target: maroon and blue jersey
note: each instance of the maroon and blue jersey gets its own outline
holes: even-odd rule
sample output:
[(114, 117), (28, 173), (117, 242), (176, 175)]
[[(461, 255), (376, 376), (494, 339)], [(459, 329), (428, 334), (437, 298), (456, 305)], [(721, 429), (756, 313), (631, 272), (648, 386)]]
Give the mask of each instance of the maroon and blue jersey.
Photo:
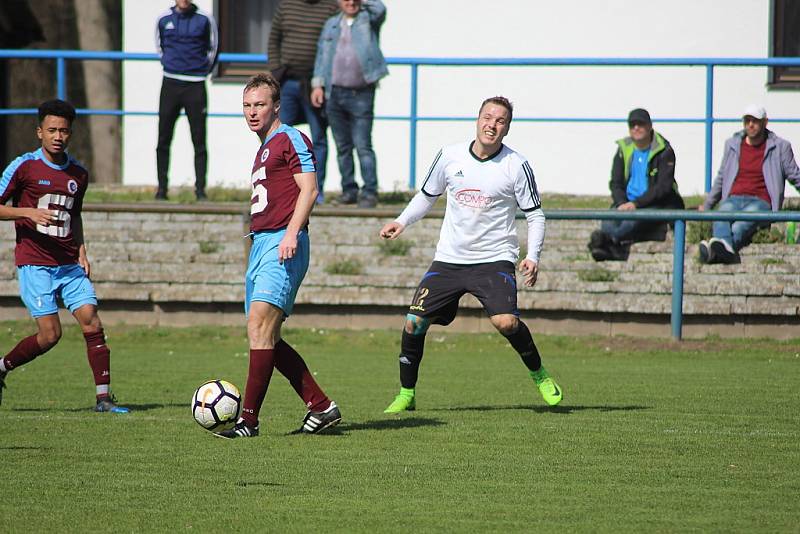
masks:
[(74, 264), (78, 261), (79, 247), (72, 230), (72, 221), (80, 217), (84, 195), (88, 184), (88, 171), (68, 154), (66, 164), (58, 165), (48, 161), (41, 150), (27, 153), (17, 158), (5, 169), (0, 180), (0, 204), (5, 204), (11, 199), (13, 207), (48, 209), (58, 211), (58, 220), (48, 226), (39, 225), (26, 218), (15, 220), (16, 239), (15, 262), (17, 266), (28, 265), (51, 266)]
[(292, 217), (300, 190), (294, 178), (296, 174), (316, 171), (316, 161), (312, 149), (311, 141), (297, 129), (286, 125), (282, 125), (266, 138), (256, 155), (252, 170), (251, 181), (252, 187), (250, 232), (282, 229), (288, 225)]

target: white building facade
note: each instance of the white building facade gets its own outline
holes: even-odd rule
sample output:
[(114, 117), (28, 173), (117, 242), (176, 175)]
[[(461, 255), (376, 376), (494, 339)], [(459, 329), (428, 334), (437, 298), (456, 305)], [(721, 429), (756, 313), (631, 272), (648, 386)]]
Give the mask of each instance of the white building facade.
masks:
[[(468, 58), (605, 58), (722, 57), (767, 58), (771, 51), (774, 0), (677, 0), (671, 3), (637, 2), (632, 0), (553, 2), (541, 0), (500, 0), (493, 2), (438, 0), (384, 0), (389, 12), (380, 37), (386, 58), (419, 57)], [(419, 67), (418, 114), (423, 117), (474, 117), (483, 98), (503, 94), (515, 103), (515, 118), (625, 118), (630, 108), (643, 107), (650, 111), (656, 129), (673, 144), (677, 157), (676, 176), (683, 195), (703, 194), (705, 183), (705, 124), (659, 121), (665, 119), (703, 119), (706, 105), (706, 67), (614, 67), (610, 66), (456, 67)], [(615, 140), (628, 134), (625, 122), (530, 122), (516, 120), (505, 143), (529, 157), (542, 193), (606, 195)], [(771, 118), (800, 118), (800, 99), (796, 90), (776, 89), (770, 85), (770, 70), (765, 67), (715, 67), (714, 72), (714, 117), (726, 119), (738, 118), (749, 103), (763, 104)], [(241, 117), (212, 117), (208, 118), (209, 186), (248, 188), (250, 169), (258, 142)], [(374, 124), (373, 137), (381, 192), (409, 189), (409, 121), (378, 118)], [(125, 116), (123, 180), (124, 185), (156, 185), (157, 116)], [(123, 68), (123, 107), (129, 111), (157, 111), (161, 79), (160, 63), (148, 61), (127, 61)], [(154, 31), (157, 15), (172, 4), (169, 0), (124, 0), (124, 52), (155, 52)], [(474, 135), (474, 121), (419, 121), (415, 172), (418, 184), (441, 145), (467, 140)], [(377, 92), (375, 112), (378, 117), (409, 116), (411, 67), (393, 64)], [(184, 116), (178, 122), (172, 147), (170, 186), (193, 186), (193, 150)], [(210, 113), (240, 113), (243, 82), (211, 79), (207, 82)], [(713, 125), (712, 170), (716, 173), (724, 140), (741, 127), (740, 123), (724, 122)], [(325, 191), (341, 190), (335, 148), (331, 135)], [(800, 123), (772, 123), (769, 128), (800, 147)], [(217, 15), (219, 0), (195, 0), (198, 6)]]

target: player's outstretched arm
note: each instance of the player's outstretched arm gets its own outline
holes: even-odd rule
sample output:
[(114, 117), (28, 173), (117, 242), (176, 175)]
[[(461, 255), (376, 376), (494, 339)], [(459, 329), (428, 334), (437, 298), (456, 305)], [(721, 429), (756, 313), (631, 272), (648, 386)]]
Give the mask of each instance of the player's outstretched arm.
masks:
[(380, 236), (385, 239), (394, 239), (398, 237), (406, 227), (421, 219), (428, 213), (435, 203), (439, 196), (429, 196), (420, 190), (412, 199), (395, 221), (385, 224), (380, 232)]
[(380, 232), (380, 237), (386, 239), (395, 239), (402, 233), (406, 226), (395, 221), (393, 221), (384, 225)]

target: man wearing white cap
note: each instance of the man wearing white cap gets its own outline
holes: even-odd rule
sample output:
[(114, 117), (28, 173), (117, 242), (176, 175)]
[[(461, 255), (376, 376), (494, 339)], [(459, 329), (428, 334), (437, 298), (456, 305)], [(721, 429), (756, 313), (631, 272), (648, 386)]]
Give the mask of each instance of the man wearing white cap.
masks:
[[(743, 129), (726, 141), (721, 165), (713, 184), (700, 210), (709, 210), (719, 203), (718, 209), (724, 211), (779, 211), (783, 202), (786, 179), (800, 191), (800, 170), (796, 164), (790, 141), (781, 138), (766, 128), (768, 121), (766, 110), (761, 106), (751, 105), (746, 108), (743, 117)], [(740, 262), (739, 250), (750, 243), (752, 236), (762, 224), (754, 221), (713, 221), (712, 239), (700, 242), (699, 257), (702, 263), (719, 263), (732, 264)]]

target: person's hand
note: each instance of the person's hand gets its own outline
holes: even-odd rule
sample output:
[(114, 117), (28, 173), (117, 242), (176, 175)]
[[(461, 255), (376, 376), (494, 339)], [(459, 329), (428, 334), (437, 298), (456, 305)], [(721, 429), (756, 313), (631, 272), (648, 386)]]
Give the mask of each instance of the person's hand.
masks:
[(530, 287), (534, 286), (538, 278), (538, 263), (532, 260), (525, 258), (519, 265), (519, 269), (523, 276), (523, 282), (525, 286)]
[(310, 97), (310, 99), (313, 106), (319, 108), (323, 106), (324, 100), (324, 88), (320, 87), (315, 87), (317, 88), (313, 88)]
[(697, 209), (699, 211), (705, 211), (705, 207), (704, 204), (700, 204)]
[(404, 230), (405, 226), (397, 222), (393, 221), (384, 225), (380, 232), (380, 237), (384, 239), (396, 239)]
[(282, 263), (286, 260), (291, 259), (295, 255), (297, 248), (297, 235), (287, 232), (279, 243), (278, 252), (278, 258), (280, 263)]
[(632, 202), (628, 202), (621, 204), (617, 209), (621, 211), (632, 211), (637, 209), (636, 205)]
[(58, 219), (58, 211), (38, 208), (30, 208), (25, 216), (38, 225), (47, 226), (55, 223)]
[(85, 253), (79, 254), (78, 263), (85, 272), (87, 277), (90, 278), (91, 276), (91, 267), (87, 257)]

